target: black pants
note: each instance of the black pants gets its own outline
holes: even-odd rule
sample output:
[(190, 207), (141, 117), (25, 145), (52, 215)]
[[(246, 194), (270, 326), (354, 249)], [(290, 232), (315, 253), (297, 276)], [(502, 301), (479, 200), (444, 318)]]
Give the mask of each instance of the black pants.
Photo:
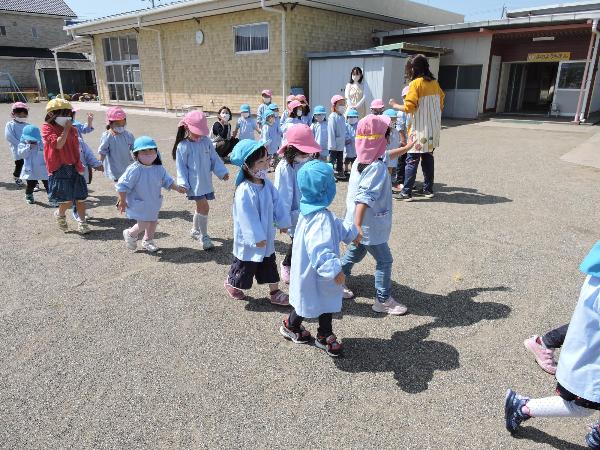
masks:
[(290, 243), (282, 263), (283, 266), (290, 267), (291, 265), (292, 256), (293, 248), (293, 237), (291, 237), (291, 243)]
[(15, 168), (13, 174), (13, 175), (15, 178), (19, 178), (21, 173), (24, 162), (23, 158), (18, 160), (15, 160)]
[(404, 178), (406, 162), (407, 155), (405, 152), (405, 154), (399, 157), (398, 159), (396, 171), (396, 175), (395, 179), (394, 184), (404, 184)]
[[(329, 336), (333, 334), (332, 327), (332, 313), (325, 313), (320, 315), (318, 319), (319, 325), (317, 331), (317, 336), (320, 338)], [(298, 315), (294, 309), (290, 314), (288, 318), (288, 325), (293, 328), (298, 328), (303, 322), (304, 318)]]
[(566, 324), (548, 332), (541, 337), (541, 339), (545, 346), (550, 349), (561, 348), (563, 344), (568, 330), (569, 324)]
[(343, 166), (344, 158), (343, 156), (344, 152), (342, 151), (338, 151), (330, 150), (329, 158), (329, 162), (335, 165), (335, 170), (338, 174), (342, 174), (343, 172)]
[[(38, 183), (38, 180), (27, 180), (27, 182), (25, 191), (26, 195), (33, 194), (34, 190)], [(42, 180), (42, 182), (47, 192), (48, 192), (48, 181), (46, 180)]]
[(236, 137), (231, 139), (218, 141), (215, 145), (215, 149), (218, 155), (222, 158), (224, 158), (228, 156), (239, 141)]

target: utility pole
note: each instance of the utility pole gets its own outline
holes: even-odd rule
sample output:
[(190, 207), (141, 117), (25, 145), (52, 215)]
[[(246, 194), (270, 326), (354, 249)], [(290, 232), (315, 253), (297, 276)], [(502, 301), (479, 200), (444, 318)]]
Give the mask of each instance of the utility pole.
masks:
[(501, 19), (505, 18), (506, 12), (507, 14), (507, 6), (504, 4), (502, 8), (501, 17), (500, 17)]

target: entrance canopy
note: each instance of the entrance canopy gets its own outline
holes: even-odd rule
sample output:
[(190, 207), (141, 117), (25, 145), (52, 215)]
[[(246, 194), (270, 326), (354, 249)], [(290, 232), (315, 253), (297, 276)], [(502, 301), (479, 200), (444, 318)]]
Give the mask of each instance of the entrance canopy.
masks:
[(82, 37), (78, 37), (73, 40), (67, 43), (51, 49), (54, 55), (55, 65), (58, 81), (59, 88), (61, 96), (64, 98), (64, 94), (61, 76), (60, 72), (58, 56), (58, 52), (71, 53), (83, 53), (93, 55), (93, 40), (90, 38)]

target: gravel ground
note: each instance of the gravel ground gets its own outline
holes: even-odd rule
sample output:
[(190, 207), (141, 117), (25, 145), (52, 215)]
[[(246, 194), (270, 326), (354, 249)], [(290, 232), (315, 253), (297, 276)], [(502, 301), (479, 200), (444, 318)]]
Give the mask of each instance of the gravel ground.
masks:
[[(538, 128), (454, 122), (443, 133), (443, 146), (436, 153), (436, 198), (394, 205), (394, 226), (390, 243), (394, 257), (393, 294), (410, 308), (406, 317), (383, 317), (372, 312), (374, 262), (367, 257), (348, 282), (357, 294), (334, 320), (334, 329), (345, 345), (346, 357), (335, 361), (313, 346), (296, 346), (283, 340), (276, 330), (287, 309), (273, 306), (266, 299), (266, 289), (253, 288), (249, 302), (235, 302), (224, 295), (222, 285), (230, 263), (232, 183), (215, 181), (217, 200), (211, 203), (209, 229), (220, 247), (205, 253), (189, 238), (192, 204), (177, 192), (166, 193), (156, 241), (162, 250), (156, 255), (125, 250), (121, 232), (131, 222), (116, 212), (114, 186), (95, 172), (89, 200), (92, 232), (87, 238), (57, 230), (43, 192), (35, 194), (40, 204), (29, 206), (11, 180), (12, 164), (5, 141), (0, 149), (2, 287), (3, 301), (0, 310), (0, 446), (7, 448), (168, 448), (365, 448), (582, 449), (589, 419), (529, 421), (516, 439), (504, 430), (502, 405), (506, 387), (534, 396), (552, 395), (555, 381), (540, 370), (522, 345), (524, 338), (569, 321), (583, 279), (577, 265), (597, 238), (600, 170), (571, 165), (558, 159), (597, 129), (542, 125)], [(175, 173), (170, 154), (178, 119), (130, 115), (128, 127), (136, 135), (149, 134), (158, 140), (168, 171)], [(97, 130), (85, 138), (92, 148), (98, 147), (104, 115), (96, 113)], [(342, 215), (346, 186), (341, 183), (332, 210)], [(31, 122), (42, 123), (42, 106), (33, 106)], [(280, 256), (285, 249), (286, 238), (276, 246)], [(1, 104), (2, 117), (8, 117), (9, 107)]]

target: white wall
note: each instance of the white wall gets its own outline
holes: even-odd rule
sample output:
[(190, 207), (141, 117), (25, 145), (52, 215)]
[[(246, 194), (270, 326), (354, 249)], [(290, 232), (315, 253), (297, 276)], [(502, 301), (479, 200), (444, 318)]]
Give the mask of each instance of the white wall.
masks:
[(595, 112), (600, 110), (600, 65), (596, 71), (595, 78), (595, 82), (593, 88), (592, 94), (592, 98), (589, 111), (590, 113)]

